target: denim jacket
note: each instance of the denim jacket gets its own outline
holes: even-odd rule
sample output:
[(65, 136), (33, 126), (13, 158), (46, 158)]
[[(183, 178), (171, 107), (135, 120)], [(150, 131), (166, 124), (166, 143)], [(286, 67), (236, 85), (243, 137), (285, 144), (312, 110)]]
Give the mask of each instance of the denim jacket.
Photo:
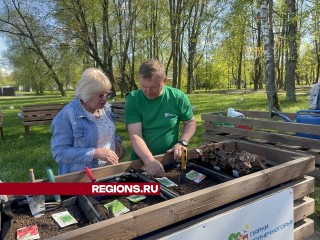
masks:
[[(55, 117), (52, 122), (51, 127), (52, 136), (51, 139), (51, 147), (53, 158), (58, 164), (58, 175), (84, 170), (85, 167), (93, 168), (98, 166), (98, 160), (93, 158), (94, 149), (97, 147), (98, 135), (96, 124), (87, 118), (83, 111), (78, 99), (74, 98), (71, 102), (66, 105)], [(113, 114), (109, 106), (106, 103), (104, 109), (109, 118), (114, 122)], [(121, 141), (120, 137), (115, 134), (115, 141)]]

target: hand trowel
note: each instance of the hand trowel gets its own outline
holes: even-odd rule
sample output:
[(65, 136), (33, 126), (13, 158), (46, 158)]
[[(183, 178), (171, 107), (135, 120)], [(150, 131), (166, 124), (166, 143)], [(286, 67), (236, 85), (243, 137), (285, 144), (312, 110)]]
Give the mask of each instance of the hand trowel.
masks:
[[(27, 196), (27, 201), (31, 211), (32, 215), (36, 218), (40, 217), (40, 216), (44, 215), (46, 209), (45, 206), (45, 199), (44, 195), (34, 195), (32, 196)], [(34, 183), (35, 182), (35, 178), (34, 173), (32, 168), (31, 170), (30, 168), (29, 173), (30, 182)]]

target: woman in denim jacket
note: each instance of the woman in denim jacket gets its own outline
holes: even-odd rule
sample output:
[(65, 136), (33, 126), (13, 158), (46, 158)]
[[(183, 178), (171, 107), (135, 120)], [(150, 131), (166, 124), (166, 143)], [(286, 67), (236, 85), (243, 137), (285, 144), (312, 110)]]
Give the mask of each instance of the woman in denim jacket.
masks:
[(96, 68), (89, 68), (84, 71), (76, 89), (75, 98), (60, 111), (53, 120), (51, 127), (52, 134), (51, 143), (51, 147), (53, 158), (58, 164), (58, 171), (59, 175), (78, 171), (82, 171), (86, 167), (92, 168), (106, 165), (117, 164), (124, 155), (124, 149), (121, 144), (121, 139), (116, 134), (114, 121), (110, 106), (107, 101), (113, 94), (111, 91), (111, 83), (105, 74), (100, 70)]

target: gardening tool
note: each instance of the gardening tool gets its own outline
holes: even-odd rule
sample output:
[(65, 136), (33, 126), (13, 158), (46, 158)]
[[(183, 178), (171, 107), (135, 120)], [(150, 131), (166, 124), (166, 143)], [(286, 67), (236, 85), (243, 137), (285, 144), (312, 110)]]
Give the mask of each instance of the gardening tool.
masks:
[[(301, 110), (296, 113), (296, 122), (299, 123), (311, 124), (320, 125), (320, 110)], [(293, 122), (292, 120), (283, 114), (275, 110), (271, 112), (271, 118), (276, 115), (278, 116), (287, 122)], [(308, 134), (300, 133), (296, 133), (297, 136), (303, 137), (316, 139), (320, 139), (320, 136), (318, 135)]]
[(86, 168), (84, 169), (87, 176), (88, 176), (92, 183), (95, 182), (97, 182), (96, 178), (94, 177), (91, 171), (88, 167), (84, 167)]
[[(54, 183), (55, 181), (54, 175), (52, 170), (50, 166), (47, 166), (46, 169), (48, 177), (49, 182), (50, 182)], [(60, 195), (54, 195), (54, 200), (55, 198), (56, 203), (60, 203), (61, 205), (61, 199)]]
[[(45, 206), (45, 200), (44, 195), (35, 195), (31, 196), (27, 196), (27, 200), (30, 210), (32, 214), (35, 218), (41, 217), (44, 213), (46, 209)], [(29, 176), (30, 182), (35, 183), (35, 178), (33, 169), (31, 168), (29, 171)]]
[(288, 122), (292, 122), (292, 120), (283, 114), (282, 114), (278, 111), (274, 110), (272, 111), (271, 112), (271, 118), (275, 116), (277, 116), (281, 118), (285, 121)]
[(104, 178), (96, 179), (93, 174), (91, 170), (87, 167), (86, 166), (84, 170), (86, 174), (87, 175), (91, 182), (117, 182), (122, 178), (123, 178), (128, 175), (130, 175), (130, 173), (121, 173), (110, 176)]
[(181, 146), (181, 173), (179, 177), (179, 185), (180, 185), (187, 179), (186, 177), (187, 161), (187, 148), (183, 146)]

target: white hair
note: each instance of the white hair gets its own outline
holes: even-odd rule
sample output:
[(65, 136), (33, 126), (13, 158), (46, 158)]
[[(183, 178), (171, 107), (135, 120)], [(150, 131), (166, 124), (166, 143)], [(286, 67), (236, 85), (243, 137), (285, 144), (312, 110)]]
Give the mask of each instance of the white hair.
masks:
[(96, 68), (87, 68), (83, 73), (77, 85), (77, 87), (75, 93), (76, 97), (85, 102), (89, 100), (90, 98), (96, 94), (109, 92), (112, 87), (110, 80), (108, 78), (100, 69)]

